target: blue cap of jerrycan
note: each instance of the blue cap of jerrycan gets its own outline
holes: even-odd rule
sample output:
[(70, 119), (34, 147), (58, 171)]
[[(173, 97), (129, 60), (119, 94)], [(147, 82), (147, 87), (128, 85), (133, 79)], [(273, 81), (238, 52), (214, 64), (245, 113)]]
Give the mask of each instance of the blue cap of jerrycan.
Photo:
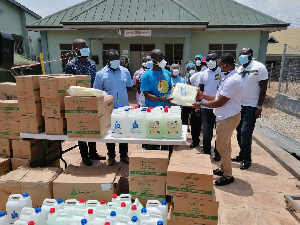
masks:
[(158, 220), (157, 225), (163, 225), (163, 221), (159, 221)]
[(4, 211), (1, 211), (0, 213), (0, 217), (2, 217), (6, 215)]
[(86, 219), (82, 219), (81, 221), (81, 225), (86, 225), (87, 224), (87, 220)]
[(165, 200), (164, 200), (160, 203), (163, 205), (167, 205), (167, 201)]
[(25, 198), (29, 197), (29, 194), (28, 193), (24, 193), (23, 196)]
[(139, 219), (135, 216), (133, 216), (131, 220), (133, 222), (137, 222), (138, 220)]
[(116, 212), (115, 211), (111, 211), (110, 215), (111, 217), (115, 217), (116, 216)]
[(57, 202), (59, 204), (63, 203), (63, 200), (62, 199), (58, 199)]
[(42, 211), (41, 208), (36, 208), (35, 211), (36, 213), (40, 213)]
[(146, 208), (142, 208), (141, 211), (141, 213), (147, 213), (147, 209)]

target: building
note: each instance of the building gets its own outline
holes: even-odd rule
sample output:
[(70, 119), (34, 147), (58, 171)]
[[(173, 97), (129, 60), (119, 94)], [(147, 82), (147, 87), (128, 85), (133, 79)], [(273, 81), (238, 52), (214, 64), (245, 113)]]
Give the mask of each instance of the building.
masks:
[(34, 22), (42, 18), (42, 17), (25, 7), (16, 1), (12, 0), (0, 0), (0, 30), (9, 33), (13, 35), (15, 42), (15, 53), (25, 56), (27, 58), (34, 59), (40, 54), (41, 50), (40, 36), (39, 32), (27, 31), (26, 25)]
[[(72, 49), (72, 41), (77, 38), (83, 38), (90, 43), (92, 57), (97, 64), (98, 69), (102, 68), (105, 63), (103, 58), (107, 49), (114, 48), (120, 51), (120, 55), (128, 55), (130, 62), (130, 71), (132, 72), (141, 67), (141, 58), (155, 48), (159, 48), (165, 51), (167, 63), (179, 62), (184, 64), (193, 59), (196, 54), (206, 55), (209, 50), (216, 51), (221, 54), (227, 52), (232, 53), (236, 58), (241, 48), (250, 46), (254, 51), (254, 57), (260, 61), (265, 63), (269, 32), (282, 30), (287, 28), (289, 24), (238, 3), (232, 0), (117, 0), (87, 0), (28, 25), (27, 28), (32, 31), (40, 31), (42, 40), (42, 50), (46, 59), (51, 59), (66, 55), (71, 58), (73, 54), (68, 54)], [(46, 65), (46, 72), (51, 73), (61, 73), (66, 61), (60, 62), (54, 62)]]

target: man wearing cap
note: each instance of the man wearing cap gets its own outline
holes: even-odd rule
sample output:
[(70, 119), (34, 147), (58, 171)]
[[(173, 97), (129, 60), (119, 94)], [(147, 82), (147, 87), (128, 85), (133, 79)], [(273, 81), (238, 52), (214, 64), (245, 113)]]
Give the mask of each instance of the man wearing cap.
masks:
[(253, 60), (253, 50), (250, 48), (243, 48), (240, 53), (239, 60), (242, 65), (238, 68), (238, 72), (241, 76), (243, 85), (242, 92), (242, 101), (241, 120), (239, 125), (237, 128), (237, 138), (240, 148), (239, 155), (232, 159), (232, 161), (241, 162), (240, 167), (241, 171), (242, 170), (248, 169), (251, 165), (252, 160), (251, 155), (252, 135), (255, 127), (256, 119), (261, 117), (262, 107), (263, 109), (263, 103), (266, 95), (268, 80), (268, 72), (264, 64)]

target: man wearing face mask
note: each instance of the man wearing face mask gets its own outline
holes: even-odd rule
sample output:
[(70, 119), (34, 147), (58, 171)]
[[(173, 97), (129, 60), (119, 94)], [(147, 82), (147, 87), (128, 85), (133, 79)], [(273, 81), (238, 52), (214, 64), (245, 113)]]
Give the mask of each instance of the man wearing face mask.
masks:
[[(67, 74), (80, 75), (90, 75), (91, 77), (91, 81), (92, 85), (93, 85), (96, 74), (96, 67), (94, 61), (90, 60), (88, 57), (90, 53), (90, 51), (85, 40), (80, 39), (76, 39), (73, 43), (73, 48), (76, 53), (77, 57), (76, 57), (69, 62), (68, 63), (65, 68), (65, 73)], [(94, 142), (88, 142), (90, 143), (82, 142), (78, 142), (79, 147), (81, 156), (82, 157), (82, 161), (85, 165), (89, 166), (93, 165), (91, 160), (104, 160), (107, 158), (104, 156), (98, 155), (96, 148), (96, 143)]]
[(261, 63), (253, 60), (253, 50), (249, 48), (243, 48), (240, 53), (239, 60), (242, 65), (238, 68), (238, 72), (242, 79), (243, 84), (242, 95), (242, 103), (241, 120), (239, 125), (237, 128), (237, 138), (240, 148), (239, 155), (231, 160), (237, 162), (241, 161), (240, 169), (243, 170), (248, 169), (251, 165), (251, 153), (252, 137), (253, 131), (255, 127), (256, 119), (261, 117), (262, 108), (264, 100), (266, 95), (268, 80), (268, 72), (265, 66)]
[[(127, 106), (129, 105), (128, 98), (127, 88), (132, 87), (132, 83), (131, 76), (128, 70), (124, 67), (120, 66), (120, 61), (119, 54), (115, 49), (111, 49), (106, 52), (107, 65), (97, 73), (95, 79), (94, 88), (102, 90), (113, 96), (114, 100), (114, 107)], [(107, 162), (107, 166), (111, 166), (116, 162), (115, 157), (116, 156), (115, 151), (115, 143), (107, 143), (108, 154), (109, 158)], [(119, 146), (120, 158), (124, 163), (129, 164), (128, 151), (128, 143), (120, 143)]]
[(196, 55), (194, 59), (196, 68), (196, 73), (203, 71), (202, 70), (202, 66), (201, 61), (203, 57), (202, 55)]
[[(203, 94), (210, 95), (216, 95), (221, 76), (217, 69), (218, 68), (217, 64), (218, 54), (215, 52), (210, 52), (206, 57), (208, 68), (206, 71), (200, 73), (199, 80), (197, 83), (199, 83), (199, 87)], [(214, 113), (212, 108), (208, 108), (203, 106), (201, 109), (201, 114), (203, 130), (203, 153), (211, 155), (211, 143), (213, 136), (213, 131), (216, 120)], [(214, 153), (215, 151), (214, 161), (220, 161), (220, 156), (215, 146)], [(202, 102), (206, 102), (208, 100), (203, 99)]]
[(185, 83), (183, 84), (187, 83), (185, 81), (181, 76), (180, 78), (180, 65), (178, 64), (172, 64), (170, 68), (171, 70), (171, 84), (173, 88), (177, 83)]
[(221, 156), (221, 164), (220, 168), (213, 171), (214, 175), (223, 176), (214, 182), (218, 186), (222, 186), (234, 182), (234, 178), (232, 174), (231, 155), (231, 139), (233, 132), (239, 124), (241, 116), (241, 106), (242, 82), (240, 76), (235, 69), (235, 60), (231, 54), (226, 53), (226, 54), (221, 55), (217, 63), (218, 67), (216, 71), (222, 75), (216, 95), (210, 95), (204, 94), (199, 90), (197, 98), (198, 100), (203, 99), (208, 100), (204, 102), (196, 102), (194, 105), (195, 108), (200, 108), (203, 106), (209, 108), (214, 108), (214, 113), (216, 117), (217, 125), (216, 132), (217, 134), (216, 139), (216, 143), (218, 151)]

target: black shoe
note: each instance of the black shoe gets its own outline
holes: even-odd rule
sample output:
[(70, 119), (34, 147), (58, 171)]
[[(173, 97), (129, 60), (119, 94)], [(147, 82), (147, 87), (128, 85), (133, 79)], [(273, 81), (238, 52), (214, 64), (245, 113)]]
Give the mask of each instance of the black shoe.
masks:
[(239, 155), (231, 159), (231, 161), (238, 162), (243, 161), (243, 158)]
[(90, 158), (86, 157), (84, 157), (83, 159), (82, 157), (82, 162), (87, 166), (92, 166), (92, 162)]
[(234, 182), (234, 178), (233, 176), (229, 178), (227, 178), (224, 176), (219, 179), (215, 181), (215, 185), (220, 186), (228, 185), (229, 184)]
[(201, 153), (204, 154), (211, 155), (211, 152), (210, 151), (206, 151), (202, 150)]
[(192, 142), (189, 147), (192, 148), (194, 148), (200, 145), (198, 144), (200, 143)]
[(221, 159), (221, 157), (217, 150), (213, 151), (215, 152), (214, 161), (220, 161)]
[(106, 156), (100, 155), (96, 153), (97, 154), (92, 154), (88, 157), (92, 160), (106, 160)]
[(243, 161), (240, 166), (241, 171), (242, 170), (245, 170), (249, 168), (251, 165), (251, 161)]
[(223, 172), (218, 168), (218, 169), (213, 170), (213, 174), (219, 176), (223, 176)]

